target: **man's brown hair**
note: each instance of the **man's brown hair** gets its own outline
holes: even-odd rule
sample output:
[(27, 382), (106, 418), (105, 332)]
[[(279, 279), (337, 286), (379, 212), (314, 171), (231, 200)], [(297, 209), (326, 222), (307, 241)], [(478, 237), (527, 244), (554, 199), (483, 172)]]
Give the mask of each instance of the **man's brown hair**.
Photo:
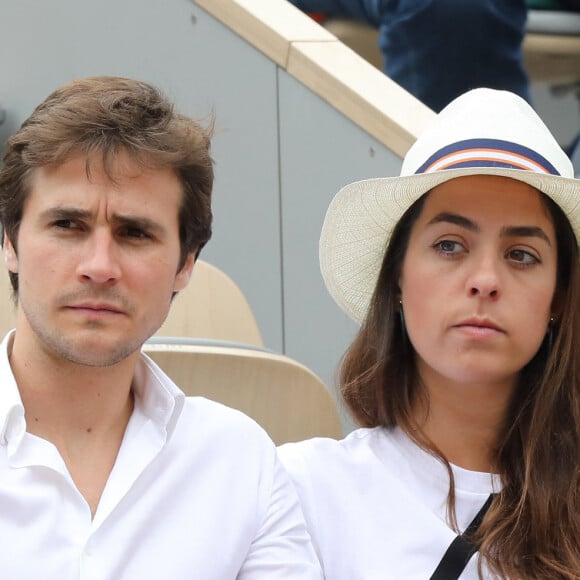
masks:
[[(211, 127), (205, 128), (197, 121), (176, 112), (166, 97), (155, 87), (145, 82), (119, 77), (102, 76), (75, 80), (59, 88), (46, 98), (8, 141), (0, 174), (0, 219), (5, 232), (17, 252), (17, 238), (25, 201), (30, 189), (30, 178), (35, 168), (46, 166), (57, 166), (78, 155), (87, 157), (87, 174), (90, 178), (90, 160), (97, 156), (101, 159), (106, 175), (114, 182), (113, 162), (116, 155), (123, 151), (145, 168), (172, 168), (182, 183), (183, 196), (179, 214), (179, 231), (181, 251), (180, 269), (191, 252), (198, 253), (211, 236), (211, 194), (214, 176), (210, 151)], [(13, 290), (18, 291), (18, 274), (10, 273)]]

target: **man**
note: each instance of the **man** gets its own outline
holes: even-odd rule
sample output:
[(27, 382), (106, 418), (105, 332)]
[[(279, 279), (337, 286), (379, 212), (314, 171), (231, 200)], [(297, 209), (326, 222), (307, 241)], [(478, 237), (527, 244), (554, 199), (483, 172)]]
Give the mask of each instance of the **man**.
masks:
[(0, 554), (1, 578), (97, 579), (230, 579), (321, 578), (295, 494), (277, 459), (273, 444), (258, 426), (242, 414), (206, 400), (186, 397), (139, 348), (165, 320), (173, 295), (187, 285), (196, 257), (211, 235), (210, 197), (213, 181), (209, 131), (174, 110), (157, 89), (143, 82), (100, 76), (71, 82), (48, 97), (8, 142), (0, 177), (0, 217), (4, 230), (4, 255), (17, 301), (17, 323), (0, 348), (0, 535), (4, 548)]

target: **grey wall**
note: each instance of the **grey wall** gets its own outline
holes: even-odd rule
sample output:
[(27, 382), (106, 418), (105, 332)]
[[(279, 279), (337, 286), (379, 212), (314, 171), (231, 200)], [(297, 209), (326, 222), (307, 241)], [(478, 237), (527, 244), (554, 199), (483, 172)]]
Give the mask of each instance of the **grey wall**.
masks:
[[(86, 75), (111, 74), (140, 78), (158, 84), (183, 112), (203, 118), (213, 111), (217, 117), (214, 150), (217, 176), (214, 197), (215, 235), (202, 256), (226, 271), (242, 287), (257, 317), (267, 347), (285, 353), (308, 365), (331, 386), (335, 365), (357, 328), (328, 298), (318, 268), (318, 237), (327, 204), (341, 185), (364, 177), (397, 174), (401, 160), (188, 0), (19, 0), (11, 2), (4, 0), (0, 9), (0, 98), (7, 118), (0, 128), (0, 144), (30, 114), (32, 108), (63, 82)], [(562, 130), (564, 142), (580, 124), (577, 104), (570, 98), (557, 102), (540, 86), (538, 108), (549, 109), (549, 121)]]
[(213, 111), (217, 117), (214, 151), (217, 167), (215, 195), (215, 235), (203, 256), (226, 270), (250, 296), (267, 344), (277, 350), (282, 350), (281, 298), (276, 66), (210, 18), (187, 0), (102, 0), (95, 2), (84, 0), (21, 0), (2, 4), (0, 52), (3, 56), (0, 94), (6, 113), (6, 122), (1, 128), (3, 137), (15, 128), (50, 91), (68, 80), (86, 75), (111, 74), (141, 78), (161, 86), (183, 112), (204, 118)]

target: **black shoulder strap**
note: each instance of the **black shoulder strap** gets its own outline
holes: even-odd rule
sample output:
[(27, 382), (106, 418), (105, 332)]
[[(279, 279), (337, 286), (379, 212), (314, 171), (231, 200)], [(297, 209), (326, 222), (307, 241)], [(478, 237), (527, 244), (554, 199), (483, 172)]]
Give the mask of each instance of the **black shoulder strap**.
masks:
[(478, 546), (471, 539), (479, 527), (492, 502), (493, 494), (491, 494), (482, 507), (476, 515), (463, 534), (457, 536), (448, 548), (439, 564), (429, 580), (457, 580), (471, 558), (477, 552)]

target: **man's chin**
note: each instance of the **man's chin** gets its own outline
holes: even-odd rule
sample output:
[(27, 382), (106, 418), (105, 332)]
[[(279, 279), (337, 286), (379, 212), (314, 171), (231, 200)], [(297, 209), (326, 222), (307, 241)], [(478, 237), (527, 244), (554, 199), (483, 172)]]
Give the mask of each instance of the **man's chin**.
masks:
[(49, 346), (54, 355), (74, 364), (84, 366), (100, 368), (111, 367), (123, 361), (141, 349), (143, 341), (136, 341), (133, 343), (129, 343), (125, 340), (120, 340), (113, 344), (103, 344), (104, 341), (79, 339), (71, 342), (65, 341), (58, 341)]

